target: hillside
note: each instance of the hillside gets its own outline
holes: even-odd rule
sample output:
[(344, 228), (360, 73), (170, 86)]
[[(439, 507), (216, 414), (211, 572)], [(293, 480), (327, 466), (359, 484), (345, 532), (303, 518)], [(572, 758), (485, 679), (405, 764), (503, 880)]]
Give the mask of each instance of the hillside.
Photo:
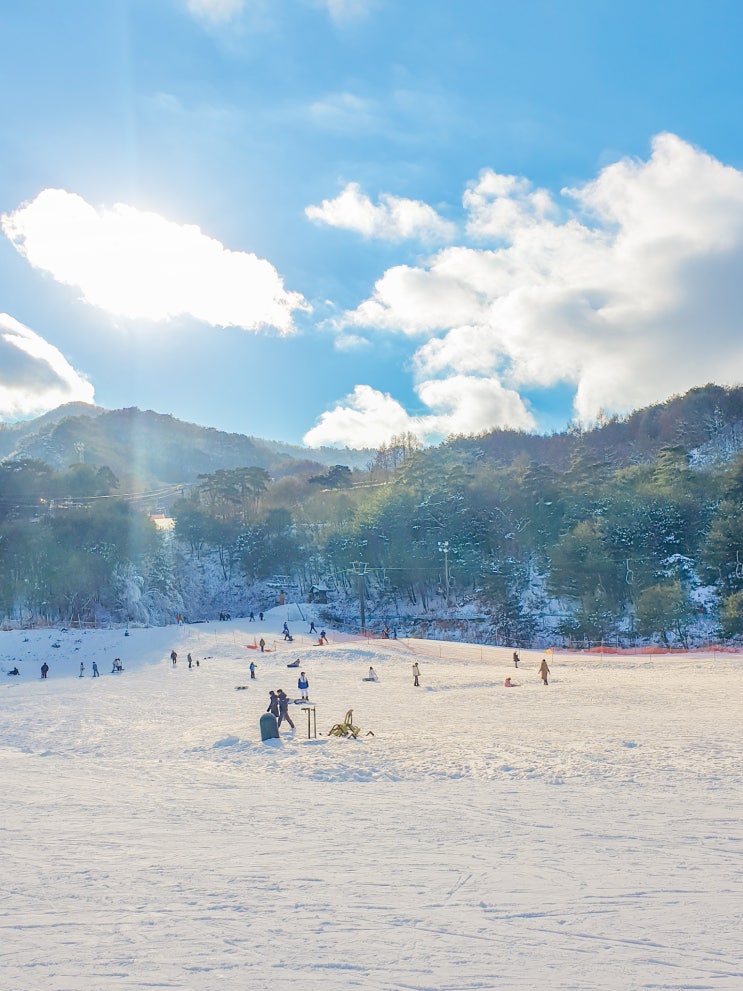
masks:
[(113, 411), (78, 403), (66, 405), (28, 422), (0, 426), (0, 459), (32, 458), (41, 460), (58, 470), (82, 461), (93, 466), (108, 466), (128, 491), (191, 483), (201, 474), (243, 466), (256, 466), (266, 469), (275, 479), (301, 471), (314, 471), (339, 462), (354, 467), (365, 467), (371, 455), (366, 451), (305, 448), (240, 434), (228, 433), (179, 420), (172, 416), (131, 408)]
[(729, 388), (708, 384), (666, 401), (643, 408), (625, 417), (605, 420), (591, 429), (571, 429), (558, 434), (539, 435), (510, 430), (494, 430), (474, 438), (455, 438), (448, 445), (462, 451), (477, 449), (498, 464), (509, 464), (519, 458), (565, 471), (578, 454), (619, 465), (647, 461), (664, 448), (679, 446), (697, 461), (724, 461), (743, 448), (743, 387)]

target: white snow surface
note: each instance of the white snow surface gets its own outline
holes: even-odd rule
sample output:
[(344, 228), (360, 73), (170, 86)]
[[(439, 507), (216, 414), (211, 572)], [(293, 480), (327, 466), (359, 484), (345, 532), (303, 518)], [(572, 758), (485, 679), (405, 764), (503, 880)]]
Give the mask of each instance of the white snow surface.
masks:
[[(320, 647), (294, 623), (295, 643), (280, 639), (287, 607), (267, 612), (263, 624), (242, 620), (170, 628), (0, 631), (0, 763), (2, 768), (0, 986), (8, 991), (138, 991), (148, 989), (469, 991), (473, 989), (743, 989), (741, 938), (743, 895), (741, 658), (735, 655), (612, 657), (547, 654), (551, 683), (544, 687), (536, 672), (542, 653), (523, 651), (517, 672), (509, 650), (429, 641), (363, 641), (329, 631), (330, 644)], [(272, 687), (296, 697), (299, 669), (307, 672), (319, 736), (308, 737), (308, 714), (292, 704), (295, 732), (282, 725), (280, 739), (262, 743), (258, 724)], [(349, 707), (361, 731), (357, 739), (327, 736)], [(422, 685), (414, 687), (410, 664), (420, 663)], [(111, 674), (113, 657), (121, 657), (124, 673)], [(251, 649), (262, 634), (272, 651)], [(51, 665), (46, 682), (38, 674), (44, 659)], [(249, 680), (249, 660), (257, 662), (257, 680)], [(372, 664), (379, 682), (363, 681)], [(502, 687), (509, 673), (520, 686)], [(102, 676), (89, 677), (95, 659)]]

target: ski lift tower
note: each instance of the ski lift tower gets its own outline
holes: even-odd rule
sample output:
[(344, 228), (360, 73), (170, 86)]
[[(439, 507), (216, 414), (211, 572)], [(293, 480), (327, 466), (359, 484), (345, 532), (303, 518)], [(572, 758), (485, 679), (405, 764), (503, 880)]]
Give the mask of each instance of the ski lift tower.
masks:
[(446, 607), (448, 610), (450, 606), (450, 584), (448, 564), (449, 543), (448, 540), (438, 541), (438, 549), (444, 555), (445, 573), (445, 585)]
[(351, 573), (356, 576), (359, 601), (360, 627), (362, 636), (366, 633), (365, 612), (365, 582), (368, 569), (367, 563), (357, 561), (353, 563)]

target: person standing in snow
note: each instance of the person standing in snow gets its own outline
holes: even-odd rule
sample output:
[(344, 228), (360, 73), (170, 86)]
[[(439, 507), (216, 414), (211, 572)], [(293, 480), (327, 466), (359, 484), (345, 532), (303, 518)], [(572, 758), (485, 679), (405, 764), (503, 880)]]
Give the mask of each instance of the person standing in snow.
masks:
[(188, 655), (187, 653), (188, 668), (191, 669), (193, 664), (192, 660), (192, 656), (189, 651)]
[(173, 667), (177, 666), (177, 653), (173, 648), (170, 655)]
[(309, 686), (308, 680), (304, 671), (302, 671), (298, 679), (298, 688), (301, 693), (301, 700), (308, 700), (308, 684)]
[(311, 634), (313, 633), (317, 634), (316, 626), (315, 625), (314, 621), (311, 621), (310, 624), (309, 631), (307, 631)]
[(84, 677), (84, 673), (85, 667), (83, 662), (81, 660), (80, 667), (80, 671), (79, 676), (80, 678)]
[(288, 712), (288, 698), (284, 692), (281, 689), (277, 691), (277, 695), (279, 708), (279, 715), (278, 722), (279, 728), (284, 719), (288, 722), (292, 729), (295, 729), (294, 724)]
[(539, 667), (539, 674), (543, 681), (544, 685), (548, 685), (548, 675), (550, 674), (550, 670), (548, 666), (545, 658), (543, 658)]
[(418, 662), (414, 662), (412, 666), (412, 671), (414, 679), (414, 687), (419, 687), (419, 676), (420, 674)]
[(264, 639), (265, 638), (261, 638), (259, 642), (259, 644), (261, 652), (264, 652), (266, 643)]
[(249, 620), (250, 622), (254, 622), (255, 620), (254, 612), (252, 611), (250, 611), (249, 616)]
[(93, 661), (92, 666), (92, 676), (95, 677), (99, 677), (99, 672), (98, 668), (97, 663), (96, 661)]
[(266, 711), (272, 713), (278, 720), (279, 716), (279, 700), (275, 691), (271, 690), (269, 693), (269, 703)]
[(259, 619), (262, 623), (264, 616), (263, 612), (259, 612)]
[(250, 674), (251, 679), (255, 679), (255, 673), (256, 667), (255, 662), (251, 661), (249, 666)]
[(518, 669), (520, 659), (517, 651), (513, 651), (513, 660), (515, 668)]
[(41, 667), (41, 675), (42, 679), (46, 679), (49, 669), (48, 663), (44, 662)]

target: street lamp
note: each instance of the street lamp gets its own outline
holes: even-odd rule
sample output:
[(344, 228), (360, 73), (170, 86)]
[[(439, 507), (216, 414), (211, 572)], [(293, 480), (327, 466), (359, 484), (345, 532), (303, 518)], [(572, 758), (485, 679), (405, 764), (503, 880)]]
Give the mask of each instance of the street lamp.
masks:
[(438, 549), (444, 555), (445, 573), (446, 608), (449, 609), (450, 595), (450, 587), (448, 563), (449, 544), (448, 540), (438, 542)]

